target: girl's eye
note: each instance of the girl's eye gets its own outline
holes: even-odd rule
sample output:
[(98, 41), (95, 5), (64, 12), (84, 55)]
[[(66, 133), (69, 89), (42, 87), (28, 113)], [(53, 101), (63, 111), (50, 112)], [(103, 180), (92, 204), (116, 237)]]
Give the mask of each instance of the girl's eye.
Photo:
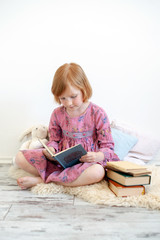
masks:
[(63, 97), (61, 98), (59, 99), (61, 100), (65, 100), (65, 98)]
[(72, 96), (70, 97), (72, 98), (76, 98), (78, 96), (76, 95)]

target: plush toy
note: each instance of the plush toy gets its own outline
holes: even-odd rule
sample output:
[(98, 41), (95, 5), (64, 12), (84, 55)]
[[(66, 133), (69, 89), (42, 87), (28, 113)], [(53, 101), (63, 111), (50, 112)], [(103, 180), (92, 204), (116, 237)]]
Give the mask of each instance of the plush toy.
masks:
[(26, 141), (21, 145), (20, 150), (31, 149), (35, 149), (43, 147), (41, 143), (39, 142), (38, 138), (40, 138), (45, 144), (49, 141), (47, 140), (48, 138), (48, 128), (46, 126), (42, 125), (35, 125), (28, 129), (21, 135), (20, 140), (21, 142), (25, 137), (30, 138), (30, 137), (32, 138)]

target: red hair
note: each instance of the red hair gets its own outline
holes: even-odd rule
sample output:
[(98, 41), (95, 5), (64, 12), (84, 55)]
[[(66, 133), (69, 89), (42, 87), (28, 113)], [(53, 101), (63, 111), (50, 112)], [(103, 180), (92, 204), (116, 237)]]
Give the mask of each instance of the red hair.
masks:
[(58, 68), (54, 76), (52, 85), (51, 90), (54, 96), (56, 102), (60, 104), (59, 96), (64, 92), (68, 85), (69, 84), (81, 90), (83, 95), (83, 101), (86, 102), (92, 95), (92, 89), (90, 84), (83, 70), (78, 64), (72, 63), (68, 64), (66, 63)]

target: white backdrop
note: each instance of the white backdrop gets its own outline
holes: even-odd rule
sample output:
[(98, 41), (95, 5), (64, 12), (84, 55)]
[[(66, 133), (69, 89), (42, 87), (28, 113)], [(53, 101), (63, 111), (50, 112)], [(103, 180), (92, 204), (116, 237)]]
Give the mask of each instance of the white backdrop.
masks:
[(57, 106), (54, 102), (50, 89), (54, 73), (59, 66), (67, 62), (75, 62), (81, 65), (89, 79), (93, 89), (93, 96), (91, 100), (105, 109), (111, 121), (113, 119), (124, 121), (136, 127), (141, 130), (160, 136), (159, 92), (160, 66), (160, 0), (154, 0), (37, 0), (0, 0), (0, 7), (0, 99), (1, 119), (0, 130), (1, 134), (0, 145), (0, 158), (9, 158), (15, 155), (20, 145), (18, 138), (24, 130), (36, 123), (40, 123), (48, 125), (51, 112)]

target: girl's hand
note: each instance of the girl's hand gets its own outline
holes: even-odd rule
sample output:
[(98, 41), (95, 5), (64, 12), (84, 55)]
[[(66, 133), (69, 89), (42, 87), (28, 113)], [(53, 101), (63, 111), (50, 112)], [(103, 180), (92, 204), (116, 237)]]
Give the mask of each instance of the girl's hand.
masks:
[[(43, 153), (47, 159), (48, 159), (52, 161), (54, 161), (53, 157), (51, 156), (49, 152), (45, 149), (43, 149)], [(55, 153), (55, 149), (53, 147), (49, 147), (49, 148), (54, 155)]]
[(80, 161), (83, 162), (89, 162), (87, 163), (91, 162), (95, 162), (102, 161), (104, 159), (104, 155), (103, 152), (87, 152), (87, 154), (81, 157)]

